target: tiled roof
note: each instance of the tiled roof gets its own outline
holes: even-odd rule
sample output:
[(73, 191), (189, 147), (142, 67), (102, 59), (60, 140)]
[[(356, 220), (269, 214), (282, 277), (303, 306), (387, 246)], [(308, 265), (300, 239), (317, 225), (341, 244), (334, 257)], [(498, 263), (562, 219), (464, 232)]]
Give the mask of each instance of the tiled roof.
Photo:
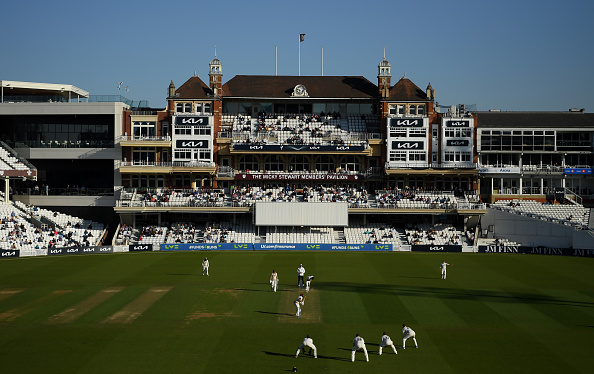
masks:
[(425, 91), (422, 90), (406, 77), (402, 77), (396, 84), (390, 88), (389, 96), (387, 100), (392, 101), (403, 101), (407, 102), (420, 101), (429, 101)]
[(207, 98), (212, 99), (213, 93), (209, 86), (204, 83), (198, 76), (193, 76), (176, 90), (176, 98), (181, 99), (205, 99)]
[(547, 128), (560, 129), (568, 127), (577, 128), (594, 128), (594, 113), (570, 112), (566, 112), (477, 112), (477, 126), (480, 128), (516, 128), (520, 129), (525, 127), (536, 128)]
[(305, 86), (309, 98), (358, 98), (369, 99), (376, 98), (378, 93), (378, 87), (362, 76), (269, 76), (247, 75), (238, 75), (229, 80), (223, 87), (223, 97), (232, 97), (290, 98), (296, 85), (301, 85)]

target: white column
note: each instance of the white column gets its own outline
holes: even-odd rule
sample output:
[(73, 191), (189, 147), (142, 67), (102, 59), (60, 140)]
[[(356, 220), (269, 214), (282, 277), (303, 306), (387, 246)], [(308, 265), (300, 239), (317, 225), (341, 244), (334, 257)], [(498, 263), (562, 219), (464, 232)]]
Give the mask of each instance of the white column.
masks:
[(5, 179), (5, 189), (4, 193), (5, 195), (4, 202), (5, 204), (9, 204), (9, 180), (10, 180), (8, 176), (6, 176)]

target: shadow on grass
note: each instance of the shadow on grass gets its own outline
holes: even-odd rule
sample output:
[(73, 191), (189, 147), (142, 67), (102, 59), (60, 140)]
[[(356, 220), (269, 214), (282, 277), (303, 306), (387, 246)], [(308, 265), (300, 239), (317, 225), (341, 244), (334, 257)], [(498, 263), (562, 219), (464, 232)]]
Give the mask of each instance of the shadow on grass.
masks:
[(274, 315), (287, 316), (294, 316), (294, 314), (288, 313), (268, 312), (270, 311), (256, 311), (257, 313), (268, 314)]
[(441, 279), (438, 277), (430, 277), (412, 276), (396, 276), (399, 278), (420, 279), (430, 279), (428, 280), (435, 279)]
[[(317, 359), (335, 360), (340, 361), (350, 361), (350, 359), (341, 357), (328, 356), (324, 355), (318, 355)], [(264, 351), (262, 352), (268, 355), (295, 358), (293, 354), (280, 353), (276, 352)], [(314, 357), (307, 354), (300, 354), (298, 358), (310, 358), (314, 359)]]
[(259, 292), (273, 292), (269, 290), (271, 289), (257, 289), (243, 288), (239, 287), (241, 288), (234, 288), (234, 290), (244, 291)]
[(321, 292), (325, 290), (343, 292), (370, 293), (379, 294), (407, 296), (428, 296), (445, 299), (472, 300), (480, 300), (492, 302), (511, 303), (544, 304), (565, 306), (586, 307), (590, 308), (594, 307), (594, 303), (590, 302), (562, 299), (540, 294), (534, 294), (500, 291), (463, 289), (453, 288), (401, 286), (394, 285), (374, 284), (366, 284), (346, 282), (318, 282), (316, 285)]
[(289, 354), (274, 352), (267, 351), (263, 351), (265, 354), (270, 355), (283, 357), (294, 358), (294, 354)]

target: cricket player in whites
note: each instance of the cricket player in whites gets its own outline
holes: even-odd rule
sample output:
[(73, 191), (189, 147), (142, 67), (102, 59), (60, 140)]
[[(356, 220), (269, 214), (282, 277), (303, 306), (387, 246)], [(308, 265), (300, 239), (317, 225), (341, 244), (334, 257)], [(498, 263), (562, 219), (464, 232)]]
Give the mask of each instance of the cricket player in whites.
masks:
[(446, 279), (447, 267), (447, 266), (451, 266), (451, 264), (445, 262), (445, 260), (441, 263), (440, 267), (441, 271), (441, 279)]
[(297, 350), (295, 356), (295, 358), (297, 358), (302, 348), (303, 350), (305, 346), (306, 347), (310, 347), (310, 355), (312, 349), (313, 351), (314, 358), (317, 358), (317, 351), (316, 347), (313, 342), (313, 340), (309, 334), (307, 336), (300, 345)]
[(202, 275), (204, 275), (206, 273), (207, 276), (209, 276), (209, 262), (206, 256), (202, 263)]
[(403, 340), (402, 349), (405, 349), (406, 340), (409, 338), (412, 338), (414, 343), (415, 343), (415, 348), (418, 348), (417, 340), (416, 339), (414, 330), (413, 330), (405, 324), (403, 324)]
[(311, 280), (315, 279), (313, 275), (310, 275), (306, 277), (306, 292), (309, 292), (310, 288)]
[(365, 357), (366, 361), (369, 362), (368, 353), (365, 344), (364, 340), (357, 332), (356, 336), (353, 341), (353, 346), (351, 354), (351, 361), (354, 362), (355, 360), (355, 352), (358, 350), (363, 350)]
[(397, 353), (397, 351), (391, 339), (386, 333), (387, 332), (383, 332), (383, 334), (381, 338), (381, 341), (379, 345), (379, 353), (377, 354), (381, 355), (383, 347), (390, 346), (393, 350), (396, 355)]
[(300, 290), (302, 289), (304, 285), (304, 281), (305, 269), (301, 263), (300, 266), (297, 270), (298, 276), (298, 286)]
[(305, 305), (304, 304), (305, 297), (302, 292), (299, 297), (295, 299), (294, 303), (296, 307), (296, 316), (299, 318), (301, 318), (301, 306)]
[(270, 277), (271, 290), (276, 293), (279, 280), (278, 274), (277, 273), (275, 269), (273, 269), (273, 271)]

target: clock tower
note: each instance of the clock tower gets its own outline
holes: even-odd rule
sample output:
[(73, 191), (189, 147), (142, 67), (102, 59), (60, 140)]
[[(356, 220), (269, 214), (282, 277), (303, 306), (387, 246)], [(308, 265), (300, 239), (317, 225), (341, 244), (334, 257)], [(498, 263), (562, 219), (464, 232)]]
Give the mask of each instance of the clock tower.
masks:
[(222, 65), (220, 61), (216, 56), (216, 48), (215, 51), (215, 58), (210, 62), (209, 67), (210, 87), (212, 90), (215, 97), (220, 97), (222, 89)]
[(378, 68), (378, 77), (379, 99), (386, 99), (389, 97), (389, 93), (391, 85), (391, 67), (390, 63), (386, 60), (385, 55), (385, 50), (384, 53), (384, 59), (379, 63)]

